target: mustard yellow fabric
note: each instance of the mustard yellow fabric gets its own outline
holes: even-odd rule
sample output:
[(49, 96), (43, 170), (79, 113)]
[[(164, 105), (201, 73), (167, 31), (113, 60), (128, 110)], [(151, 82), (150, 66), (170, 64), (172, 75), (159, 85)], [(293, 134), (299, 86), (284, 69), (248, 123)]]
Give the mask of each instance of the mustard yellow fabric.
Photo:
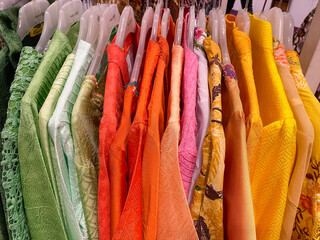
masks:
[(237, 73), (238, 84), (240, 91), (240, 96), (245, 116), (246, 131), (247, 149), (249, 169), (250, 179), (252, 180), (255, 164), (258, 157), (259, 150), (263, 125), (261, 120), (258, 100), (252, 66), (252, 60), (251, 41), (248, 35), (237, 28), (235, 24), (236, 16), (227, 14), (226, 17), (226, 28), (228, 49), (231, 61)]
[(283, 84), (286, 95), (292, 110), (297, 123), (296, 148), (296, 154), (294, 166), (289, 184), (287, 199), (280, 237), (281, 240), (288, 240), (291, 238), (292, 230), (298, 205), (303, 182), (311, 155), (313, 141), (314, 135), (314, 131), (310, 120), (306, 112), (293, 79), (287, 59), (284, 47), (278, 40), (274, 38), (274, 56), (277, 68)]
[(221, 79), (222, 70), (220, 61), (221, 57), (220, 47), (212, 41), (210, 36), (203, 41), (204, 48), (206, 52), (209, 63), (208, 79), (209, 85), (211, 112), (209, 127), (206, 136), (204, 140), (202, 149), (203, 153), (203, 159), (202, 168), (194, 187), (193, 199), (190, 206), (191, 213), (198, 235), (199, 239), (224, 239), (223, 216), (223, 190), (225, 147), (225, 138), (222, 123)]
[(295, 81), (295, 85), (299, 93), (299, 95), (303, 103), (305, 109), (309, 117), (314, 129), (314, 141), (310, 161), (308, 165), (308, 169), (304, 179), (299, 205), (296, 214), (292, 235), (292, 239), (304, 239), (308, 240), (315, 239), (319, 239), (320, 233), (320, 104), (310, 89), (306, 80), (302, 72), (298, 55), (295, 51), (288, 50), (286, 53), (292, 76)]
[(273, 44), (271, 23), (250, 16), (250, 36), (252, 47), (253, 70), (259, 105), (261, 118), (263, 123), (262, 138), (260, 144), (260, 149), (254, 164), (255, 166), (253, 171), (251, 184), (255, 218), (257, 239), (272, 240), (279, 239), (285, 208), (287, 197), (288, 187), (296, 152), (296, 122), (286, 96), (275, 62), (273, 54)]

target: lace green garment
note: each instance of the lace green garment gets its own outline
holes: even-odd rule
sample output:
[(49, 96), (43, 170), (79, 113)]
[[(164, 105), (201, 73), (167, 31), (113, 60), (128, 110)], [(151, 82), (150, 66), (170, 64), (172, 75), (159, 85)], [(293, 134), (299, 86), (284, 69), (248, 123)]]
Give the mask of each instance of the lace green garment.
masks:
[[(39, 113), (40, 139), (40, 145), (42, 146), (44, 159), (51, 165), (53, 169), (52, 171), (55, 178), (53, 187), (57, 193), (58, 199), (62, 213), (61, 213), (63, 217), (68, 239), (73, 239), (73, 236), (75, 236), (75, 228), (69, 223), (73, 223), (70, 219), (72, 216), (68, 210), (64, 208), (64, 204), (63, 193), (61, 188), (61, 184), (55, 151), (53, 142), (49, 135), (48, 128), (48, 123), (53, 113), (60, 95), (64, 87), (66, 81), (68, 77), (74, 61), (75, 55), (74, 53), (70, 53), (66, 59), (57, 76), (53, 83), (49, 93)], [(72, 208), (72, 206), (69, 207)]]
[(24, 47), (21, 52), (20, 58), (13, 82), (10, 89), (10, 94), (11, 94), (8, 105), (7, 115), (7, 119), (3, 130), (1, 136), (3, 147), (1, 164), (2, 172), (2, 179), (5, 195), (6, 209), (9, 227), (12, 235), (12, 239), (30, 239), (24, 208), (20, 175), (20, 168), (18, 156), (18, 130), (20, 119), (20, 110), (21, 100), (41, 61), (43, 56), (31, 47)]
[(58, 198), (55, 194), (53, 186), (54, 174), (50, 165), (43, 156), (44, 149), (39, 140), (39, 112), (45, 100), (56, 77), (66, 58), (72, 52), (72, 46), (76, 43), (79, 24), (75, 24), (70, 31), (69, 38), (64, 35), (61, 31), (57, 30), (54, 35), (47, 51), (21, 102), (21, 110), (20, 123), (18, 135), (18, 144), (20, 167), (22, 187), (25, 207), (31, 238), (34, 240), (57, 240), (68, 239), (64, 225)]

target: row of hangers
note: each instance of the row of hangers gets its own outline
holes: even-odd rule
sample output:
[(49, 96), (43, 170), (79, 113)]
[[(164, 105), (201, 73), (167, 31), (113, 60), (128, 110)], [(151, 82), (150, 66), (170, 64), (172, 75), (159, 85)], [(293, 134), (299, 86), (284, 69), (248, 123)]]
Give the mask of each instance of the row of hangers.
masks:
[[(80, 26), (78, 40), (73, 52), (75, 52), (81, 39), (91, 44), (95, 49), (93, 59), (88, 71), (88, 75), (95, 75), (101, 61), (105, 47), (110, 37), (113, 28), (118, 25), (117, 35), (114, 43), (122, 49), (126, 38), (129, 34), (136, 32), (136, 23), (134, 17), (134, 11), (127, 0), (127, 5), (120, 15), (117, 4), (113, 3), (102, 3), (92, 6), (91, 1), (71, 0), (56, 0), (51, 6), (47, 0), (34, 0), (22, 6), (19, 11), (17, 33), (22, 40), (33, 27), (40, 23), (44, 22), (42, 33), (35, 49), (39, 52), (43, 53), (48, 42), (57, 28), (65, 35), (73, 24), (80, 21)], [(140, 70), (146, 44), (147, 33), (151, 28), (151, 40), (157, 41), (157, 35), (159, 22), (161, 21), (161, 35), (166, 39), (170, 25), (170, 10), (168, 7), (168, 0), (166, 0), (164, 11), (161, 19), (161, 11), (163, 7), (163, 0), (159, 0), (154, 11), (147, 0), (147, 6), (142, 20), (140, 38), (137, 52), (130, 81), (134, 82), (138, 80)], [(262, 11), (254, 14), (258, 18), (269, 21), (272, 25), (273, 36), (282, 41), (287, 49), (292, 49), (293, 19), (288, 11), (284, 13), (280, 8), (282, 1), (268, 12), (267, 16), (264, 15), (264, 10), (267, 0), (265, 1)], [(214, 6), (209, 13), (209, 31), (213, 41), (220, 45), (223, 64), (230, 63), (230, 59), (227, 46), (226, 35), (226, 28), (225, 15), (221, 8), (221, 0), (215, 2)], [(187, 46), (192, 52), (193, 48), (194, 29), (196, 26), (203, 30), (206, 30), (206, 23), (205, 4), (203, 0), (202, 7), (199, 11), (196, 19), (195, 4), (192, 4), (189, 10), (189, 17), (187, 25)], [(236, 19), (236, 26), (242, 31), (249, 35), (250, 21), (247, 10), (249, 0), (247, 0), (244, 9), (239, 10)], [(184, 15), (184, 5), (182, 0), (180, 5), (175, 37), (175, 44), (181, 46)], [(86, 5), (87, 10), (83, 11), (83, 4)]]

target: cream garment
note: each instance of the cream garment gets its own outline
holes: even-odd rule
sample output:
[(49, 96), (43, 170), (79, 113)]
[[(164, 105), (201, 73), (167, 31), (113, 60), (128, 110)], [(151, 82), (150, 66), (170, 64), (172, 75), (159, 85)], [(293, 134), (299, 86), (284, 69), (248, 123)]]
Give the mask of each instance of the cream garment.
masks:
[(74, 150), (70, 124), (71, 122), (71, 113), (78, 94), (83, 81), (83, 78), (86, 73), (93, 56), (94, 51), (91, 45), (84, 41), (80, 41), (72, 68), (62, 93), (59, 99), (55, 110), (49, 122), (49, 131), (54, 143), (59, 169), (62, 180), (62, 187), (66, 191), (70, 198), (70, 201), (64, 203), (67, 204), (72, 204), (74, 209), (74, 213), (78, 222), (82, 235), (82, 239), (88, 239), (88, 235), (79, 189), (77, 174), (74, 159)]
[[(210, 100), (208, 82), (208, 64), (207, 57), (205, 51), (203, 47), (203, 40), (208, 36), (202, 29), (196, 29), (195, 39), (194, 52), (198, 58), (198, 71), (197, 84), (196, 107), (197, 130), (196, 139), (196, 143), (197, 149), (202, 149), (203, 142), (209, 125), (210, 119)], [(198, 151), (197, 154), (196, 162), (191, 182), (190, 189), (193, 189), (200, 172), (202, 163), (202, 151)], [(188, 200), (189, 206), (193, 197), (193, 190), (189, 191)]]

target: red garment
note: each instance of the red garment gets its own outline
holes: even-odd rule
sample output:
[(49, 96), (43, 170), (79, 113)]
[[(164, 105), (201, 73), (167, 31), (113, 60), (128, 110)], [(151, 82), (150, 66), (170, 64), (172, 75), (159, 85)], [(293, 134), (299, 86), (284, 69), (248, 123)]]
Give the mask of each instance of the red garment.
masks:
[(150, 101), (148, 105), (148, 127), (143, 151), (142, 164), (142, 210), (143, 232), (144, 239), (156, 239), (157, 235), (158, 207), (159, 182), (160, 160), (160, 142), (162, 138), (166, 124), (166, 109), (169, 92), (168, 67), (170, 58), (169, 53), (169, 45), (172, 46), (174, 35), (174, 31), (175, 27), (171, 17), (170, 20), (170, 29), (167, 37), (168, 41), (158, 33), (158, 44), (160, 48), (160, 56), (158, 61), (156, 73), (154, 79), (154, 84)]
[(126, 61), (126, 57), (131, 45), (134, 55), (137, 49), (137, 45), (140, 34), (140, 27), (136, 24), (137, 28), (137, 32), (128, 36), (124, 44), (124, 48), (120, 49), (114, 42), (116, 38), (113, 41), (107, 48), (108, 62), (108, 74), (107, 72), (104, 100), (103, 116), (100, 124), (99, 135), (99, 170), (98, 193), (98, 214), (99, 236), (99, 240), (109, 240), (111, 236), (110, 233), (110, 187), (108, 171), (108, 156), (110, 147), (115, 135), (120, 122), (123, 105), (124, 91), (124, 86), (129, 83), (129, 78), (128, 65)]
[(153, 78), (159, 57), (160, 53), (160, 46), (155, 42), (149, 39), (147, 50), (143, 76), (141, 84), (140, 95), (138, 102), (136, 114), (130, 129), (128, 139), (128, 155), (129, 177), (129, 189), (127, 199), (116, 231), (113, 238), (118, 240), (143, 239), (142, 226), (142, 201), (141, 164), (142, 154), (144, 147), (145, 138), (147, 127), (147, 122), (148, 118), (147, 111), (147, 107), (150, 99), (153, 81)]

